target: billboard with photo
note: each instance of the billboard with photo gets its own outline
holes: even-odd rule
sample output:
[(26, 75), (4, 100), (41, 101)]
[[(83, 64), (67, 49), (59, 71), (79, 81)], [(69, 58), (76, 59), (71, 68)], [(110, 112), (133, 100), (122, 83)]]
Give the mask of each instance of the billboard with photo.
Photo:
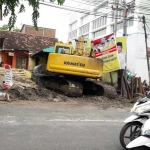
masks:
[(106, 73), (118, 70), (120, 69), (120, 64), (119, 57), (117, 49), (116, 40), (114, 33), (111, 34), (106, 36), (98, 39), (93, 40), (92, 46), (95, 52), (95, 57), (99, 59), (102, 59), (104, 64), (103, 69), (103, 73)]

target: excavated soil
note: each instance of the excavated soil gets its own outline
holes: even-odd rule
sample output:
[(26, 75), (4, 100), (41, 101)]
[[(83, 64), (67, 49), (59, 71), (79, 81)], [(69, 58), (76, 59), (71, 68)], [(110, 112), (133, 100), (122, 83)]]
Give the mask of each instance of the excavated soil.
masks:
[[(57, 93), (48, 89), (44, 88), (40, 82), (36, 83), (32, 80), (25, 77), (25, 74), (23, 70), (13, 70), (13, 86), (8, 91), (8, 92), (10, 96), (10, 100), (16, 99), (17, 100), (39, 101), (54, 102), (61, 102), (74, 101), (79, 102), (94, 103), (103, 107), (117, 107), (122, 108), (134, 105), (132, 104), (125, 98), (123, 98), (119, 96), (114, 92), (116, 90), (106, 84), (108, 90), (110, 88), (109, 92), (107, 92), (105, 96), (99, 96), (85, 95), (81, 97), (74, 98), (72, 97), (68, 97), (59, 93)], [(0, 82), (2, 83), (4, 75), (4, 70), (1, 70), (0, 73)], [(1, 92), (6, 92), (6, 89), (3, 89), (1, 86)]]
[(87, 104), (92, 103), (97, 105), (103, 108), (103, 109), (108, 108), (120, 108), (131, 107), (133, 104), (128, 101), (127, 99), (120, 96), (118, 96), (114, 99), (115, 98), (109, 98), (105, 96), (100, 96), (84, 95), (81, 97), (74, 98), (72, 97), (68, 97), (66, 96), (55, 92), (44, 88), (44, 87), (33, 89), (35, 88), (28, 88), (30, 87), (25, 88), (17, 86), (10, 89), (9, 88), (10, 99), (16, 99), (20, 100), (35, 101), (52, 102), (72, 102), (72, 101), (80, 103), (85, 103)]

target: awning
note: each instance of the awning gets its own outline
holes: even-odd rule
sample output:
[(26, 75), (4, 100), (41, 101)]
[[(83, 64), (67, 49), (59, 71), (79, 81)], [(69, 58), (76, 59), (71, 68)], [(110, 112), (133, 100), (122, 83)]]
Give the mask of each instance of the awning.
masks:
[(54, 51), (54, 47), (50, 47), (43, 49), (43, 52), (53, 53)]

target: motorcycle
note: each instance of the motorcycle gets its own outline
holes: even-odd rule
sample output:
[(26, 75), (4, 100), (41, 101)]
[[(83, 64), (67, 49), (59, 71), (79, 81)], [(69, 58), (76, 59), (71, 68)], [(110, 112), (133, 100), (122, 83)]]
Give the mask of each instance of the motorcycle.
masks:
[(144, 97), (145, 98), (141, 98), (136, 101), (138, 102), (136, 102), (131, 110), (131, 113), (135, 113), (129, 117), (123, 121), (125, 122), (123, 123), (126, 123), (123, 127), (120, 132), (120, 142), (123, 148), (126, 149), (127, 149), (126, 146), (132, 141), (141, 135), (141, 128), (142, 126), (145, 122), (146, 121), (150, 118), (150, 98)]
[(144, 124), (142, 127), (141, 132), (141, 136), (140, 136), (128, 144), (126, 147), (128, 150), (150, 150), (150, 119), (148, 119)]

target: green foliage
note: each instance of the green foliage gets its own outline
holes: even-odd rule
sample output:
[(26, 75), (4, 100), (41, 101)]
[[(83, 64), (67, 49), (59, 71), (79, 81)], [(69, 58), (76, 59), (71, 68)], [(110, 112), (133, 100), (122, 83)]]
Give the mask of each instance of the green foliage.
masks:
[(0, 30), (8, 30), (9, 28), (9, 26), (5, 24), (1, 27), (0, 26)]
[[(1, 27), (0, 26), (0, 30), (8, 30), (9, 28), (9, 26), (5, 24)], [(12, 27), (11, 31), (20, 32), (20, 29), (17, 27), (13, 28)]]
[(16, 27), (13, 29), (13, 31), (18, 32), (20, 32), (20, 29)]
[[(19, 11), (18, 13), (26, 12), (25, 11), (25, 7), (21, 2), (20, 0), (0, 0), (0, 3), (3, 5), (5, 5), (3, 16), (5, 17), (9, 15), (10, 13), (9, 23), (8, 21), (9, 30), (10, 30), (14, 27), (17, 17), (16, 13), (15, 11), (17, 7), (19, 7)], [(37, 24), (40, 13), (39, 15), (39, 4), (40, 0), (28, 0), (29, 6), (32, 6), (33, 10), (32, 16), (32, 20), (34, 27), (38, 30)], [(64, 0), (57, 0), (58, 4), (61, 5), (66, 1)], [(51, 2), (57, 1), (55, 0), (48, 0)]]

